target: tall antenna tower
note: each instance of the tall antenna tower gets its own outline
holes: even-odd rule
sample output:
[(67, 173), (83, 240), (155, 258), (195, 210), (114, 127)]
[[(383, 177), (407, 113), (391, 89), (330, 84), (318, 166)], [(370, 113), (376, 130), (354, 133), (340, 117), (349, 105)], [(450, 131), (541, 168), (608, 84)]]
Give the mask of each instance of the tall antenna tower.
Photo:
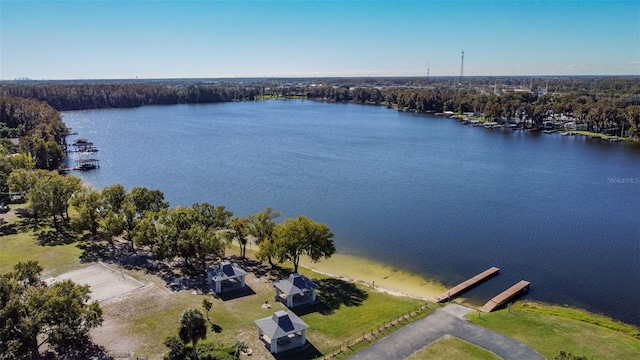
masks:
[(459, 83), (461, 84), (463, 79), (464, 71), (463, 73), (464, 67), (464, 51), (462, 51), (461, 60), (460, 78)]
[(427, 83), (429, 79), (430, 64), (428, 61), (427, 76)]

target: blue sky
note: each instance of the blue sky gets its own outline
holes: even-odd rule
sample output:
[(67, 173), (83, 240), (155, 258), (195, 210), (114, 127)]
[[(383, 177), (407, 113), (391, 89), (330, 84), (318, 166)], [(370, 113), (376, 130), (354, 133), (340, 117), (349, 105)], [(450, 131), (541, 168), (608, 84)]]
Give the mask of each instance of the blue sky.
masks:
[(464, 75), (640, 75), (640, 1), (241, 1), (22, 1), (0, 0), (0, 80), (24, 77), (35, 79), (81, 79), (230, 77), (401, 76), (425, 76), (429, 67), (431, 76), (459, 75), (461, 54), (464, 50)]

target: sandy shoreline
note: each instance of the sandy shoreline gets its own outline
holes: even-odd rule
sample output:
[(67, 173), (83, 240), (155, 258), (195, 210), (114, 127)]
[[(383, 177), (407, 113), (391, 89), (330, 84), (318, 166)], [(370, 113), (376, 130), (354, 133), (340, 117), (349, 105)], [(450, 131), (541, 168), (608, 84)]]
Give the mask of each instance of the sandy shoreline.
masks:
[(330, 258), (316, 263), (311, 262), (307, 259), (302, 259), (300, 265), (313, 271), (321, 274), (363, 284), (375, 288), (379, 291), (388, 293), (392, 295), (412, 297), (426, 300), (434, 298), (446, 290), (446, 287), (435, 281), (431, 281), (419, 276), (405, 271), (399, 270), (387, 265), (367, 259), (355, 256), (337, 253)]
[[(432, 299), (446, 291), (448, 288), (436, 281), (427, 279), (409, 272), (397, 269), (391, 266), (362, 257), (340, 253), (336, 253), (328, 259), (323, 259), (318, 262), (312, 262), (306, 257), (301, 258), (299, 266), (323, 275), (338, 278), (376, 288), (379, 291), (398, 296), (404, 296), (426, 300)], [(234, 243), (226, 248), (227, 255), (239, 255), (239, 247)], [(247, 249), (246, 255), (255, 259), (256, 246), (252, 243)]]

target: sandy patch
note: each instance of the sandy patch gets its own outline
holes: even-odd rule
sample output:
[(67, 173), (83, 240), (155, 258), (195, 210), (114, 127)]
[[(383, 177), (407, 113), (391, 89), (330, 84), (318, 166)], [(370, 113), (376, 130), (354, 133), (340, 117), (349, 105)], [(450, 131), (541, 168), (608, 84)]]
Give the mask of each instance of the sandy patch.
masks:
[(44, 280), (50, 284), (59, 281), (70, 279), (76, 283), (89, 286), (91, 290), (91, 299), (99, 302), (103, 302), (120, 296), (141, 288), (145, 285), (144, 284), (119, 271), (109, 267), (101, 262), (89, 266), (67, 272), (55, 277)]
[[(165, 303), (170, 303), (170, 291), (160, 287), (152, 282), (140, 289), (112, 299), (100, 305), (103, 311), (104, 323), (90, 332), (93, 342), (105, 348), (109, 354), (120, 353), (129, 353), (132, 359), (135, 359), (135, 351), (145, 346), (145, 342), (142, 337), (131, 333), (131, 316), (135, 317), (138, 314), (144, 314), (149, 312)], [(167, 349), (162, 347), (156, 351), (161, 354)], [(160, 357), (147, 357), (150, 359), (160, 358)], [(127, 357), (120, 356), (122, 359)]]
[(342, 279), (348, 281), (360, 283), (374, 288), (379, 291), (398, 296), (404, 296), (423, 299), (425, 300), (433, 298), (447, 289), (444, 286), (436, 282), (427, 280), (414, 274), (362, 258), (338, 253), (333, 255), (331, 258), (315, 263), (310, 262), (307, 259), (301, 260), (301, 265), (321, 274)]

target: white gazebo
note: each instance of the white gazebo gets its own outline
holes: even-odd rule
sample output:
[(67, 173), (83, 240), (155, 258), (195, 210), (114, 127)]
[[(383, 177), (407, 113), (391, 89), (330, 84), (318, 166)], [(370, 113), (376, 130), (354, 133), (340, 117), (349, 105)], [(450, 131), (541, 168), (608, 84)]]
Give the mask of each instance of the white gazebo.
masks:
[(271, 353), (277, 353), (299, 347), (306, 343), (306, 331), (309, 327), (307, 324), (291, 311), (280, 310), (274, 313), (273, 316), (255, 320), (255, 322), (259, 329), (258, 336), (269, 348)]
[(276, 299), (285, 303), (287, 307), (291, 308), (296, 306), (314, 302), (316, 301), (316, 290), (318, 289), (318, 285), (303, 275), (296, 273), (293, 273), (286, 279), (273, 282), (276, 290)]
[(241, 289), (245, 287), (245, 278), (247, 274), (246, 271), (236, 264), (228, 261), (222, 261), (217, 268), (211, 268), (207, 269), (208, 281), (209, 286), (213, 286), (215, 282), (215, 292), (220, 294), (223, 290), (227, 291), (237, 289)]

